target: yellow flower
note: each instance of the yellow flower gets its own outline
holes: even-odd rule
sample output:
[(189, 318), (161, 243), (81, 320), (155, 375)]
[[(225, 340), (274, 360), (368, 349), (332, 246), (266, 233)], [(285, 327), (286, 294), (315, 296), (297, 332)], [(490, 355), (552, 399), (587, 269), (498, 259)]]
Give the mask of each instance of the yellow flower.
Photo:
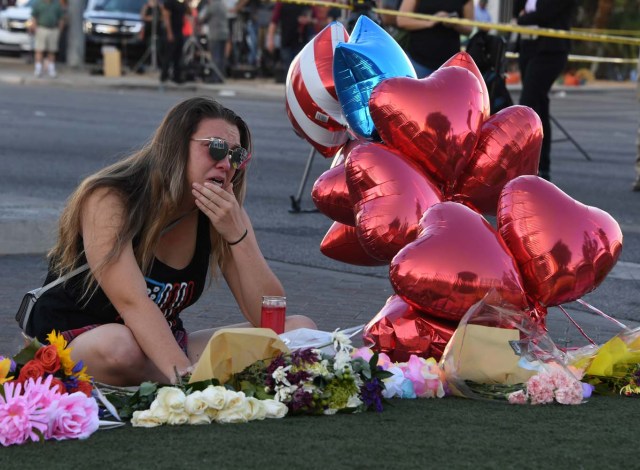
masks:
[(73, 374), (73, 369), (75, 366), (75, 362), (71, 358), (71, 352), (72, 348), (67, 348), (67, 342), (62, 335), (57, 333), (53, 330), (47, 337), (47, 341), (52, 345), (56, 346), (57, 351), (60, 359), (61, 365), (65, 375), (70, 376)]
[(7, 358), (0, 360), (0, 385), (8, 381), (13, 380), (14, 376), (8, 377), (7, 376), (10, 370), (11, 364), (11, 359)]

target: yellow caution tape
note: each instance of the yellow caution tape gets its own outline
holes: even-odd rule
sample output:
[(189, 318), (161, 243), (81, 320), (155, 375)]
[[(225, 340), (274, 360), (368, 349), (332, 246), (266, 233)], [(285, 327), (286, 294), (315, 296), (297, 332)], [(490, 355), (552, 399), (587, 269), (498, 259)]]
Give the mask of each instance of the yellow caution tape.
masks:
[[(626, 64), (637, 64), (639, 59), (612, 58), (606, 58), (593, 56), (577, 55), (570, 54), (567, 59), (572, 62), (592, 62), (603, 63)], [(519, 57), (519, 54), (514, 52), (506, 52), (505, 57), (509, 59), (515, 59)]]
[[(512, 24), (489, 23), (459, 18), (444, 18), (438, 16), (414, 13), (406, 13), (388, 9), (372, 8), (371, 11), (380, 14), (394, 16), (404, 16), (417, 19), (475, 27), (485, 30), (493, 30), (505, 32), (512, 32), (534, 36), (541, 36), (565, 39), (585, 41), (622, 44), (636, 46), (640, 46), (640, 38), (601, 34), (585, 31), (570, 31), (545, 28), (529, 27)], [(279, 0), (283, 3), (293, 3), (353, 10), (352, 6), (348, 5), (317, 0)]]

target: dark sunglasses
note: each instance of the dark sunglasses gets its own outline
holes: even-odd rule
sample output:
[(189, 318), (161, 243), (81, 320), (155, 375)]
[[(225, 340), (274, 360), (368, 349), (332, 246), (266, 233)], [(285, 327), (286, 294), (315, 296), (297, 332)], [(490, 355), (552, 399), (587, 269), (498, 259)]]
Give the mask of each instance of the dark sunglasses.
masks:
[(240, 169), (244, 168), (252, 156), (245, 148), (239, 147), (232, 149), (229, 148), (228, 142), (223, 139), (215, 137), (210, 138), (190, 139), (194, 141), (209, 142), (209, 154), (214, 161), (220, 161), (228, 156), (231, 166), (235, 169)]

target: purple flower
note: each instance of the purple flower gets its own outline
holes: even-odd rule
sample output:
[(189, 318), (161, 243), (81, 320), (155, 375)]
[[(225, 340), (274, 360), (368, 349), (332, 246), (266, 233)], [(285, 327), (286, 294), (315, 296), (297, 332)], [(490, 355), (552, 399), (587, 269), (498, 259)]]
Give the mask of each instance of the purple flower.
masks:
[(313, 394), (299, 387), (293, 394), (290, 401), (288, 405), (291, 411), (295, 411), (309, 409), (313, 407)]
[(364, 383), (360, 388), (361, 398), (367, 409), (372, 408), (379, 412), (383, 412), (382, 399), (382, 395), (383, 385), (378, 378), (373, 378), (373, 379)]
[(300, 370), (294, 373), (288, 372), (287, 375), (287, 380), (292, 384), (298, 385), (299, 384), (308, 381), (311, 377), (311, 373), (305, 370)]
[(293, 364), (298, 367), (302, 366), (306, 363), (310, 364), (314, 364), (318, 362), (318, 356), (315, 351), (311, 348), (302, 349), (296, 350), (291, 353), (291, 360)]

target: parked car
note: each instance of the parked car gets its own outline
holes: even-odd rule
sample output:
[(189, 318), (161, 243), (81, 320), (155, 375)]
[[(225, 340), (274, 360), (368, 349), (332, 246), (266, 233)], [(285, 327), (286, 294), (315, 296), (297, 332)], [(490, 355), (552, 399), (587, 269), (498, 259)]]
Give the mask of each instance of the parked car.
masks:
[(84, 30), (86, 41), (86, 60), (91, 63), (102, 57), (101, 48), (106, 45), (117, 47), (121, 51), (123, 63), (133, 63), (143, 55), (146, 48), (146, 44), (141, 35), (144, 25), (140, 12), (146, 0), (89, 0), (84, 15)]
[(31, 7), (35, 0), (17, 0), (15, 5), (0, 11), (0, 50), (21, 53), (27, 53), (33, 51), (33, 37), (28, 32), (28, 23), (31, 17)]

